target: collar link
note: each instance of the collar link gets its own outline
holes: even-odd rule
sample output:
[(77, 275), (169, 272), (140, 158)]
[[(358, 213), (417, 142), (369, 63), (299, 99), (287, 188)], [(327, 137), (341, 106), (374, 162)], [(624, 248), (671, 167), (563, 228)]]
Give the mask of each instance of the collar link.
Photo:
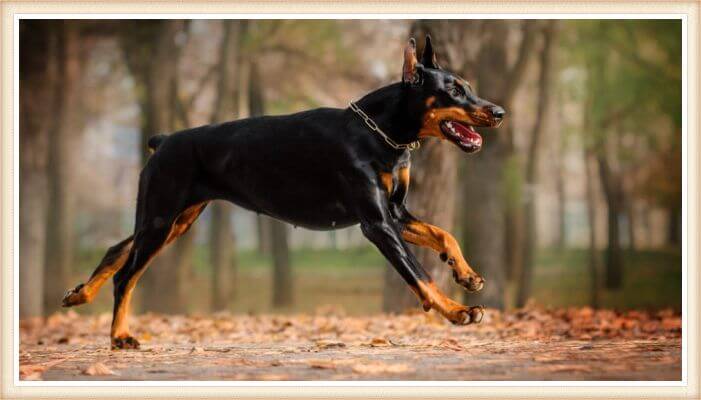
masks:
[(367, 126), (374, 132), (381, 136), (389, 146), (397, 150), (408, 150), (410, 151), (418, 149), (420, 146), (420, 141), (414, 141), (409, 143), (403, 144), (397, 143), (382, 131), (376, 123), (353, 102), (351, 101), (349, 104), (351, 109), (361, 117), (364, 121)]

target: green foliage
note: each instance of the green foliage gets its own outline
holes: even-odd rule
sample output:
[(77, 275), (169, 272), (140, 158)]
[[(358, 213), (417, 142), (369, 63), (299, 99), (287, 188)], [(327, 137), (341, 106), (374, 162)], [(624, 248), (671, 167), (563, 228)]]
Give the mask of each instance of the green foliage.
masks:
[[(612, 291), (601, 290), (601, 306), (605, 308), (628, 309), (638, 308), (655, 309), (668, 308), (681, 309), (681, 254), (680, 249), (667, 250), (626, 252), (625, 258), (624, 275), (627, 277), (621, 289)], [(591, 275), (588, 270), (588, 251), (571, 249), (564, 251), (545, 249), (538, 253), (533, 286), (533, 296), (538, 304), (555, 307), (568, 306), (579, 306), (588, 304), (590, 296), (590, 283)], [(603, 251), (598, 257), (603, 258)]]
[[(590, 129), (584, 134), (598, 136), (613, 134), (610, 130), (632, 132), (650, 137), (658, 133), (654, 127), (661, 118), (668, 118), (678, 129), (681, 125), (681, 22), (670, 20), (578, 20), (568, 22), (566, 35), (562, 35), (562, 46), (566, 53), (565, 59), (570, 66), (583, 70), (586, 76), (584, 82), (573, 82), (584, 86), (587, 106), (586, 111)], [(582, 89), (570, 89), (576, 92)]]
[(564, 60), (566, 65), (561, 76), (565, 94), (572, 102), (583, 102), (583, 124), (578, 127), (583, 145), (608, 159), (609, 164), (617, 165), (618, 172), (635, 171), (636, 179), (632, 187), (633, 192), (641, 194), (654, 202), (668, 207), (681, 202), (681, 127), (682, 117), (681, 20), (577, 20), (566, 23), (561, 45), (565, 54)]

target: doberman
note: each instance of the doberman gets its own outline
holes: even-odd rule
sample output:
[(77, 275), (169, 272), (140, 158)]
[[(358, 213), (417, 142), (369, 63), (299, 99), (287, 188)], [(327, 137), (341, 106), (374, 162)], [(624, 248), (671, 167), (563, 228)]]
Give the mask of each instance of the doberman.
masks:
[(425, 49), (419, 64), (413, 37), (405, 47), (402, 80), (371, 92), (346, 109), (321, 108), (285, 116), (264, 116), (193, 128), (168, 135), (155, 135), (148, 143), (153, 152), (140, 174), (134, 234), (109, 249), (88, 282), (68, 291), (62, 303), (68, 307), (90, 302), (107, 279), (114, 276), (114, 304), (111, 338), (112, 349), (139, 348), (139, 342), (130, 335), (127, 322), (129, 305), (134, 287), (149, 263), (163, 247), (185, 233), (211, 200), (225, 200), (298, 226), (319, 230), (330, 230), (359, 224), (363, 233), (380, 251), (414, 291), (425, 310), (434, 309), (456, 325), (481, 322), (483, 307), (466, 307), (452, 300), (440, 291), (409, 249), (408, 243), (431, 248), (452, 268), (456, 282), (471, 291), (480, 291), (485, 281), (466, 262), (454, 237), (442, 229), (421, 221), (410, 214), (405, 205), (410, 179), (410, 150), (417, 147), (419, 139), (433, 137), (448, 140), (469, 154), (480, 150), (483, 140), (473, 127), (497, 127), (506, 112), (500, 107), (476, 96), (469, 83), (455, 74), (441, 69), (437, 63), (430, 37), (426, 37)]

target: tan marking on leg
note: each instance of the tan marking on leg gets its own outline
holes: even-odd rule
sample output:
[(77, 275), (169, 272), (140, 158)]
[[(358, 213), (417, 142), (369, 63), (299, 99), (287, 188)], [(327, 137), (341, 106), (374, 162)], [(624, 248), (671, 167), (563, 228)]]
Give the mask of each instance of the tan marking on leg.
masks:
[(95, 297), (107, 279), (114, 275), (118, 270), (122, 268), (128, 257), (133, 242), (131, 236), (109, 249), (98, 266), (92, 274), (87, 283), (81, 284), (70, 290), (66, 293), (62, 301), (64, 307), (69, 307), (92, 302)]
[(435, 96), (431, 96), (426, 100), (425, 104), (427, 108), (429, 108), (435, 103), (436, 99), (436, 97)]
[(181, 213), (173, 224), (165, 244), (169, 244), (170, 243), (187, 232), (190, 227), (202, 212), (208, 203), (207, 201), (202, 203), (199, 203), (188, 208), (182, 213)]
[(388, 196), (391, 196), (393, 192), (393, 175), (390, 171), (390, 173), (381, 172), (380, 175), (381, 182), (383, 186), (387, 192)]
[(450, 321), (456, 324), (464, 324), (470, 322), (470, 308), (462, 305), (449, 298), (432, 282), (419, 281), (418, 286), (421, 294), (421, 298), (424, 304), (424, 310), (426, 310), (426, 305), (434, 309)]
[(86, 283), (82, 290), (85, 292), (86, 302), (91, 302), (97, 294), (106, 281), (114, 275), (117, 271), (123, 267), (129, 255), (133, 242), (124, 246), (120, 253), (119, 257), (115, 259), (112, 263), (99, 267)]
[(128, 282), (123, 296), (114, 315), (111, 328), (111, 339), (117, 339), (129, 337), (128, 318), (130, 304), (132, 293), (140, 277), (145, 271), (150, 263), (160, 252), (165, 246), (173, 241), (186, 232), (208, 204), (208, 202), (203, 202), (190, 207), (178, 216), (173, 224), (165, 242), (153, 253), (142, 267)]
[(166, 245), (164, 244), (154, 252), (140, 270), (132, 276), (128, 282), (121, 300), (113, 317), (110, 335), (112, 339), (120, 339), (130, 337), (128, 320), (129, 314), (130, 303), (133, 291), (141, 275), (143, 274), (150, 263)]
[(112, 322), (110, 334), (111, 338), (124, 338), (129, 336), (129, 330), (128, 317), (131, 298), (133, 290), (133, 286), (127, 286), (127, 287), (115, 314)]
[(460, 278), (466, 279), (471, 276), (477, 276), (476, 272), (472, 269), (464, 258), (457, 242), (451, 234), (435, 226), (419, 221), (412, 221), (407, 224), (402, 233), (403, 238), (408, 242), (421, 246), (428, 247), (440, 253), (442, 258), (447, 262)]

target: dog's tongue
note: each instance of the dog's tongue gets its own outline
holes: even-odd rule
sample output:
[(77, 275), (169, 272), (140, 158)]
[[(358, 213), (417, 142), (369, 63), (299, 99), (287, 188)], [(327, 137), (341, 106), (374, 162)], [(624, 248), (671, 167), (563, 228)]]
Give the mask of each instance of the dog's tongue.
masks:
[(472, 126), (461, 124), (462, 123), (453, 122), (454, 128), (459, 134), (461, 138), (461, 142), (466, 143), (473, 144), (481, 147), (482, 141), (482, 137), (476, 132)]

